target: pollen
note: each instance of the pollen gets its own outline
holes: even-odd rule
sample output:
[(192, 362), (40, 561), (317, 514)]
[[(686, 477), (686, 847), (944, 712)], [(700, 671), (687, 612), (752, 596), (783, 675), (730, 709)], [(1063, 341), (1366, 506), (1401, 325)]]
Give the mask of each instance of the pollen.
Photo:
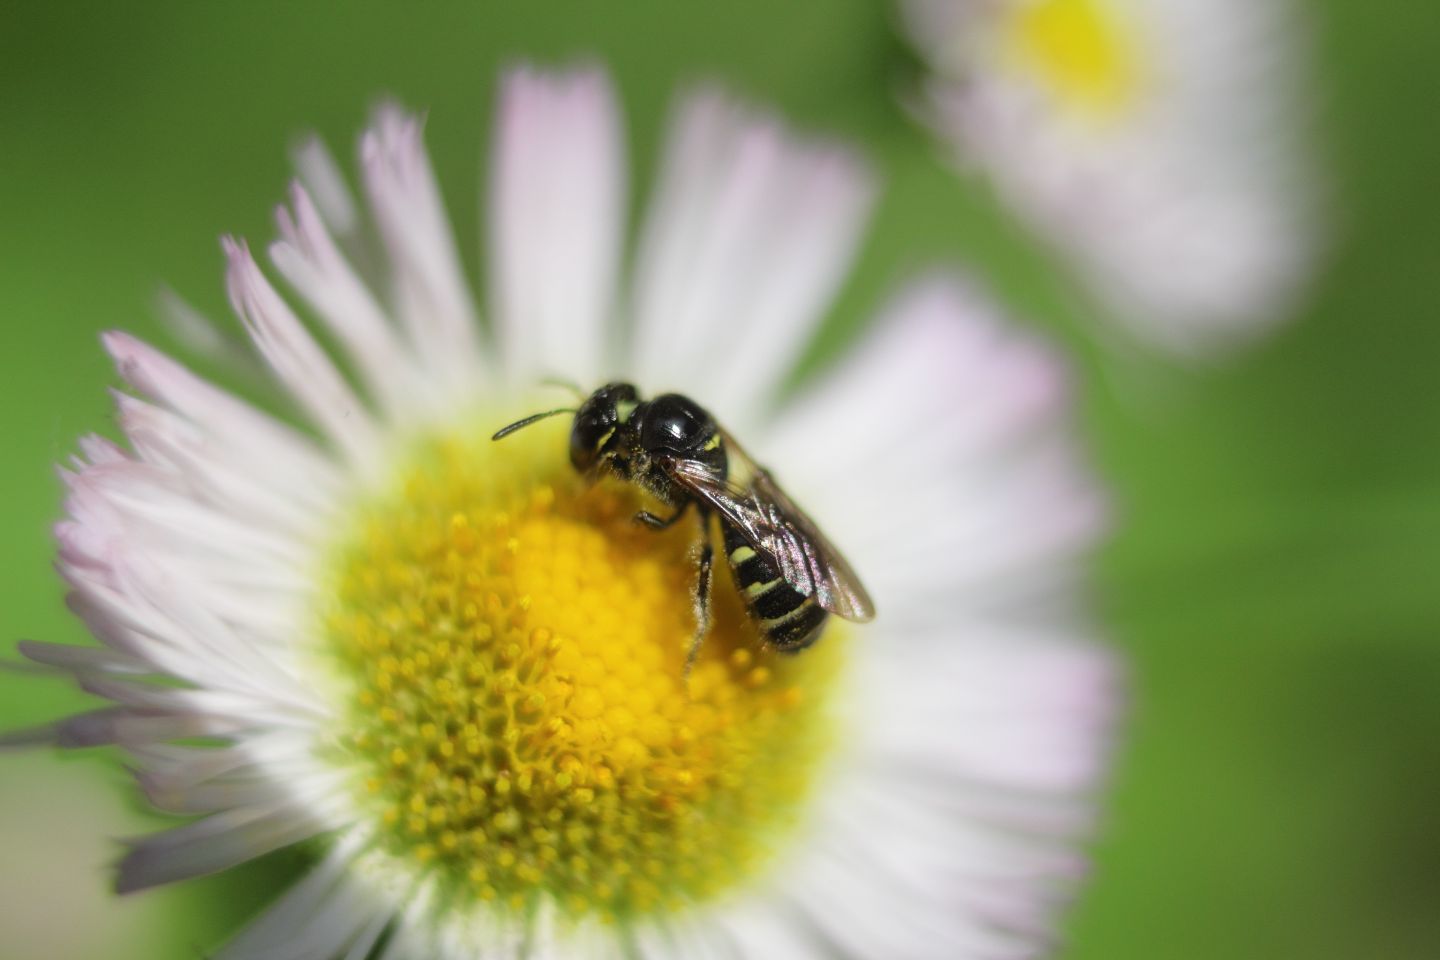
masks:
[(1009, 23), (1007, 48), (1016, 67), (1037, 78), (1054, 100), (1068, 112), (1093, 120), (1111, 119), (1132, 105), (1140, 91), (1141, 71), (1135, 41), (1109, 7), (1109, 0), (1036, 0), (1018, 5)]
[(531, 909), (546, 899), (564, 915), (594, 915), (610, 920), (679, 909), (718, 895), (769, 864), (802, 818), (835, 738), (832, 709), (845, 643), (838, 630), (798, 657), (765, 648), (720, 563), (713, 587), (713, 624), (691, 669), (685, 664), (694, 629), (699, 524), (684, 521), (661, 533), (634, 523), (636, 510), (657, 508), (625, 485), (583, 482), (568, 465), (564, 431), (540, 425), (497, 444), (485, 438), (432, 440), (411, 456), (392, 488), (357, 508), (352, 535), (336, 547), (323, 621), (326, 654), (342, 681), (332, 754), (355, 778), (355, 803), (376, 828), (377, 842), (393, 860), (437, 883), (451, 903), (492, 901)]

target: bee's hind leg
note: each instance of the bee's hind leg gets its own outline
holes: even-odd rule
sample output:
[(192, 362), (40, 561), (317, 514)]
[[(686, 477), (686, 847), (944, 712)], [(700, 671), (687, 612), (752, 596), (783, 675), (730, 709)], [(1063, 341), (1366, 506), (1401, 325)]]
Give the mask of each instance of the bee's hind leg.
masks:
[(686, 658), (685, 675), (689, 675), (710, 626), (710, 596), (713, 568), (713, 546), (708, 537), (703, 539), (698, 558), (698, 573), (694, 596), (695, 632)]
[[(696, 512), (701, 534), (698, 542), (697, 563), (697, 577), (694, 595), (695, 631), (687, 654), (683, 673), (688, 677), (710, 626), (710, 599), (714, 552), (710, 537), (709, 511), (699, 507)], [(680, 520), (696, 502), (691, 500), (680, 504), (669, 518), (661, 518), (647, 511), (639, 511), (634, 518), (636, 522), (654, 531), (666, 530)]]

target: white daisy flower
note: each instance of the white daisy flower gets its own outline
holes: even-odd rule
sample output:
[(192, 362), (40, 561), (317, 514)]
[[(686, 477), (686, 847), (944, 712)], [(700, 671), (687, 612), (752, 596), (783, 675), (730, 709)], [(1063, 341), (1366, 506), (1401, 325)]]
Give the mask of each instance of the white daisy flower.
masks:
[(1300, 154), (1301, 126), (1295, 79), (1295, 28), (1284, 0), (901, 0), (908, 29), (932, 70), (921, 109), (963, 163), (981, 167), (1016, 211), (1054, 242), (1116, 316), (1137, 334), (1170, 349), (1184, 352), (1219, 347), (1284, 318), (1314, 256), (1313, 188)]
[[(103, 338), (130, 390), (116, 393), (126, 448), (90, 436), (65, 474), (68, 519), (57, 526), (61, 571), (102, 649), (26, 643), (25, 655), (63, 670), (113, 705), (9, 740), (121, 746), (153, 803), (193, 821), (131, 842), (117, 870), (123, 892), (222, 870), (281, 847), (309, 842), (319, 864), (221, 952), (223, 958), (770, 957), (1027, 957), (1042, 949), (1078, 876), (1113, 705), (1113, 667), (1076, 611), (1073, 563), (1102, 526), (1098, 496), (1072, 445), (1063, 377), (1053, 355), (955, 280), (936, 277), (901, 294), (842, 365), (781, 405), (774, 396), (841, 283), (874, 192), (864, 167), (844, 148), (796, 139), (774, 119), (707, 92), (683, 103), (665, 155), (663, 176), (623, 289), (624, 141), (612, 88), (603, 73), (517, 71), (503, 82), (490, 175), (488, 247), (492, 329), (482, 329), (414, 117), (386, 106), (360, 142), (365, 207), (354, 204), (321, 148), (308, 146), (269, 260), (296, 296), (287, 303), (242, 243), (226, 241), (229, 293), (249, 335), (310, 430), (293, 430), (123, 332)], [(834, 622), (812, 649), (788, 657), (762, 645), (724, 568), (716, 574), (714, 622), (688, 675), (697, 530), (650, 531), (633, 523), (639, 495), (617, 483), (586, 484), (569, 465), (566, 418), (549, 419), (496, 444), (489, 434), (547, 399), (536, 384), (554, 374), (595, 386), (612, 376), (693, 395), (767, 464), (845, 550), (879, 604), (872, 626)], [(342, 250), (363, 244), (366, 218), (378, 228), (383, 269), (363, 274)]]

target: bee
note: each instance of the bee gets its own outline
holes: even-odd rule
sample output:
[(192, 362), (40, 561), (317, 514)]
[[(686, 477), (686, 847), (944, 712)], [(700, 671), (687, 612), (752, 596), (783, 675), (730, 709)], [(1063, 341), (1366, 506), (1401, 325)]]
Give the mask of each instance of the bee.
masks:
[(781, 652), (795, 653), (817, 642), (831, 613), (858, 623), (873, 619), (874, 604), (848, 563), (765, 469), (757, 465), (704, 408), (684, 395), (669, 393), (642, 401), (634, 385), (615, 381), (596, 390), (576, 408), (561, 408), (531, 415), (499, 430), (492, 439), (497, 441), (544, 418), (573, 412), (568, 452), (573, 468), (591, 480), (607, 474), (638, 487), (672, 510), (667, 517), (641, 510), (634, 520), (656, 531), (668, 529), (693, 509), (700, 528), (698, 575), (694, 596), (696, 630), (687, 661), (692, 663), (708, 630), (713, 559), (714, 523), (718, 523), (734, 582), (766, 643)]

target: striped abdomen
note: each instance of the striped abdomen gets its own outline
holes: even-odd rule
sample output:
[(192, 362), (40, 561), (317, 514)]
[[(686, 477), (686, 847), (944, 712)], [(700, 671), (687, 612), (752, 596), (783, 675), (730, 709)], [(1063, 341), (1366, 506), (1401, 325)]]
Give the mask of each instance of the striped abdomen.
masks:
[(828, 615), (812, 596), (803, 595), (786, 584), (773, 564), (752, 549), (737, 530), (728, 524), (723, 524), (725, 549), (737, 586), (766, 641), (783, 652), (796, 652), (814, 643), (819, 637)]

